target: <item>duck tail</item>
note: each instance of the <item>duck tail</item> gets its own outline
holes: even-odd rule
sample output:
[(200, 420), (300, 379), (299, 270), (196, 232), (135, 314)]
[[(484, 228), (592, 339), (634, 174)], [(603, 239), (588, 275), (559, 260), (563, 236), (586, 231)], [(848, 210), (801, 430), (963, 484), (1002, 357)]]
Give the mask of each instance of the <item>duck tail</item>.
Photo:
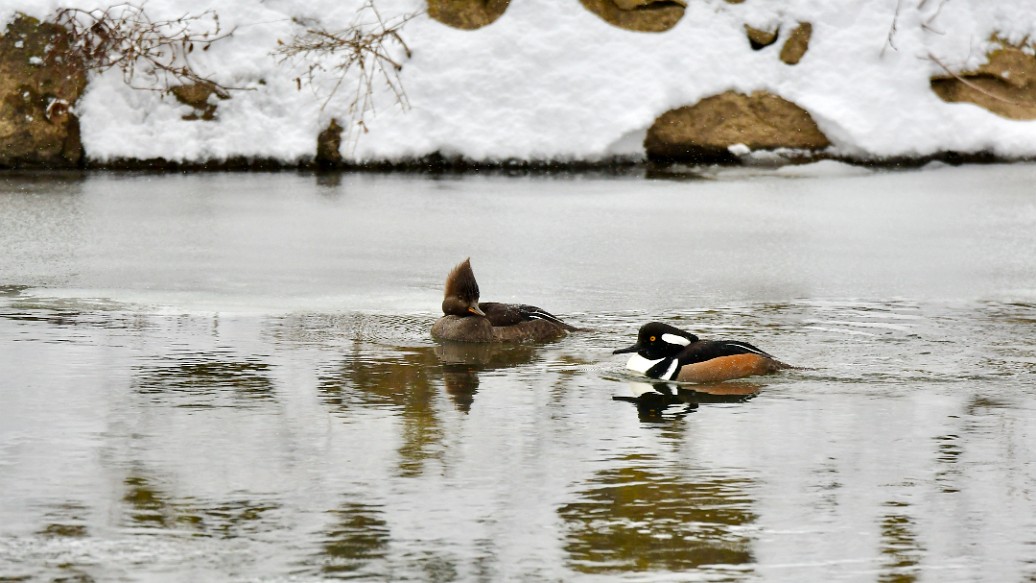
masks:
[(775, 359), (773, 359), (774, 366), (775, 370), (803, 370), (807, 371), (812, 370), (816, 370), (815, 368), (799, 366), (791, 365)]

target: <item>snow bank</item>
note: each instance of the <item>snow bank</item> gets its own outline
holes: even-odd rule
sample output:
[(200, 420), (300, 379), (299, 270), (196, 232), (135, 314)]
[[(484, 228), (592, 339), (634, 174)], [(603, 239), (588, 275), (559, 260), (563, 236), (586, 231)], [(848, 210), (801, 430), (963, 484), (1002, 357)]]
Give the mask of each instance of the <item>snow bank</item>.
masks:
[[(1036, 157), (1036, 121), (1008, 120), (974, 105), (942, 102), (931, 90), (930, 77), (946, 73), (936, 60), (958, 71), (983, 64), (994, 35), (1015, 42), (1036, 37), (1036, 7), (1031, 0), (788, 0), (783, 2), (694, 0), (676, 26), (663, 33), (638, 33), (611, 26), (574, 0), (514, 0), (497, 22), (477, 30), (455, 30), (428, 17), (420, 0), (377, 0), (385, 18), (421, 11), (402, 31), (412, 55), (399, 73), (411, 108), (398, 107), (391, 94), (377, 87), (374, 113), (365, 117), (366, 134), (348, 122), (349, 80), (327, 101), (333, 77), (299, 88), (296, 79), (303, 71), (272, 56), (278, 42), (302, 30), (302, 24), (340, 30), (354, 22), (362, 0), (222, 0), (216, 9), (223, 27), (234, 30), (233, 36), (191, 56), (198, 71), (238, 90), (219, 105), (215, 121), (183, 120), (190, 109), (167, 94), (130, 89), (116, 70), (93, 78), (78, 106), (84, 146), (91, 161), (156, 158), (188, 162), (244, 157), (296, 161), (312, 158), (318, 133), (335, 117), (350, 129), (341, 149), (346, 161), (398, 161), (439, 152), (479, 161), (508, 159), (594, 162), (614, 156), (643, 157), (643, 134), (662, 113), (726, 91), (770, 91), (805, 108), (832, 143), (831, 154), (853, 158), (922, 157), (948, 151), (1015, 157)], [(756, 51), (749, 46), (744, 27), (789, 30), (798, 22), (813, 23), (809, 51), (797, 66), (779, 60), (779, 45)], [(60, 6), (95, 8), (99, 3), (67, 0), (6, 0), (0, 10), (4, 23), (18, 11), (43, 19)], [(213, 4), (199, 0), (152, 0), (144, 5), (155, 20), (201, 13)]]

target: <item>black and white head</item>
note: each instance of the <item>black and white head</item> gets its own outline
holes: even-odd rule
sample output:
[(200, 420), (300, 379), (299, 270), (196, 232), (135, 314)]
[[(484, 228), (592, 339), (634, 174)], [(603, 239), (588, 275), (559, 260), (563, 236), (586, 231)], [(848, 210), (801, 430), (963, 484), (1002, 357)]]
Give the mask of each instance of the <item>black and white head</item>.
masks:
[(641, 326), (636, 344), (626, 348), (615, 350), (612, 354), (617, 354), (634, 352), (627, 363), (627, 368), (653, 378), (669, 380), (676, 378), (679, 370), (679, 355), (687, 346), (699, 340), (697, 336), (666, 324), (657, 322), (652, 322)]

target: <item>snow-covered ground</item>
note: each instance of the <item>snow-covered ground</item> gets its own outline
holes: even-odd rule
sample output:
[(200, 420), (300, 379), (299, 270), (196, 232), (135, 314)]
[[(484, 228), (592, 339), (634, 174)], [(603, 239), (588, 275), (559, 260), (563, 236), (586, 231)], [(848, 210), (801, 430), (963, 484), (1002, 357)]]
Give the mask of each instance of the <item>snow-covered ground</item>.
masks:
[[(503, 16), (491, 25), (472, 31), (453, 29), (426, 16), (422, 0), (376, 0), (381, 14), (388, 19), (419, 12), (401, 31), (412, 54), (399, 75), (411, 107), (403, 109), (378, 85), (374, 113), (365, 116), (366, 133), (349, 124), (348, 106), (354, 86), (348, 81), (328, 100), (334, 77), (298, 86), (302, 63), (282, 63), (273, 54), (278, 45), (311, 25), (339, 31), (358, 21), (362, 0), (223, 0), (215, 4), (199, 0), (150, 0), (143, 5), (155, 20), (202, 13), (213, 6), (225, 30), (233, 29), (232, 36), (191, 55), (197, 71), (237, 90), (219, 106), (215, 121), (182, 120), (192, 110), (167, 94), (131, 89), (117, 69), (93, 78), (77, 106), (87, 156), (93, 161), (157, 158), (186, 162), (252, 157), (292, 162), (313, 156), (317, 135), (336, 117), (348, 126), (341, 152), (347, 161), (394, 161), (438, 152), (481, 161), (502, 159), (592, 161), (618, 156), (643, 157), (643, 135), (661, 113), (728, 90), (773, 92), (807, 109), (833, 144), (831, 154), (850, 157), (920, 157), (948, 151), (1015, 157), (1036, 157), (1036, 121), (1009, 121), (975, 105), (943, 102), (930, 88), (930, 77), (945, 74), (938, 61), (957, 71), (982, 65), (994, 34), (1013, 43), (1036, 37), (1036, 4), (1031, 0), (749, 0), (738, 5), (719, 0), (692, 0), (677, 26), (663, 33), (635, 33), (606, 23), (575, 0), (513, 0)], [(757, 52), (750, 48), (743, 26), (790, 31), (798, 21), (813, 23), (809, 51), (797, 66), (779, 60), (780, 43)], [(43, 19), (60, 7), (94, 8), (112, 3), (101, 0), (1, 0), (0, 25), (19, 11)]]

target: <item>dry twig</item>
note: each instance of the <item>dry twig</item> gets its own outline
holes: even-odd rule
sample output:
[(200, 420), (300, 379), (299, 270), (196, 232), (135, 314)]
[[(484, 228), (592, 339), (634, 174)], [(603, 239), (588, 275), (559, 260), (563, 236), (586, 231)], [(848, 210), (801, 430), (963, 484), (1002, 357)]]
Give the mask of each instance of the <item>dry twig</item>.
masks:
[(274, 53), (282, 61), (302, 61), (304, 73), (295, 80), (300, 89), (304, 81), (311, 86), (316, 86), (318, 78), (326, 74), (333, 75), (335, 80), (322, 106), (326, 106), (342, 87), (353, 78), (357, 81), (347, 108), (349, 114), (354, 117), (358, 126), (365, 131), (364, 116), (375, 112), (374, 93), (376, 83), (380, 78), (394, 97), (396, 104), (405, 109), (409, 109), (409, 101), (400, 77), (402, 63), (393, 56), (393, 45), (401, 49), (405, 59), (411, 56), (410, 50), (400, 34), (402, 26), (417, 15), (409, 13), (387, 21), (376, 8), (373, 0), (368, 0), (357, 14), (370, 13), (374, 21), (367, 23), (355, 23), (344, 31), (334, 32), (321, 28), (307, 28), (287, 42), (280, 41)]
[[(945, 34), (942, 32), (937, 30), (932, 26), (934, 21), (940, 16), (943, 8), (949, 0), (941, 0), (939, 4), (934, 11), (921, 25), (924, 30), (938, 34)], [(922, 0), (918, 7), (920, 11), (923, 7), (927, 0)]]
[[(228, 88), (199, 73), (193, 68), (189, 57), (197, 45), (204, 52), (215, 42), (229, 37), (234, 31), (223, 32), (216, 12), (211, 9), (196, 15), (186, 15), (170, 20), (152, 20), (142, 5), (126, 2), (99, 9), (60, 8), (53, 20), (70, 31), (71, 39), (67, 50), (71, 55), (48, 54), (47, 58), (54, 59), (71, 56), (80, 59), (87, 70), (106, 71), (112, 68), (119, 68), (127, 85), (136, 89), (164, 91), (181, 84), (208, 84), (221, 97), (227, 97)], [(195, 28), (206, 21), (210, 23), (208, 29), (196, 33)], [(147, 79), (143, 86), (137, 82), (140, 77)]]
[(897, 0), (897, 3), (892, 22), (887, 37), (887, 41), (885, 45), (883, 45), (880, 55), (883, 57), (886, 48), (890, 46), (894, 50), (898, 51), (898, 49), (895, 45), (894, 41), (894, 37), (898, 30), (898, 21), (901, 9), (902, 0)]

